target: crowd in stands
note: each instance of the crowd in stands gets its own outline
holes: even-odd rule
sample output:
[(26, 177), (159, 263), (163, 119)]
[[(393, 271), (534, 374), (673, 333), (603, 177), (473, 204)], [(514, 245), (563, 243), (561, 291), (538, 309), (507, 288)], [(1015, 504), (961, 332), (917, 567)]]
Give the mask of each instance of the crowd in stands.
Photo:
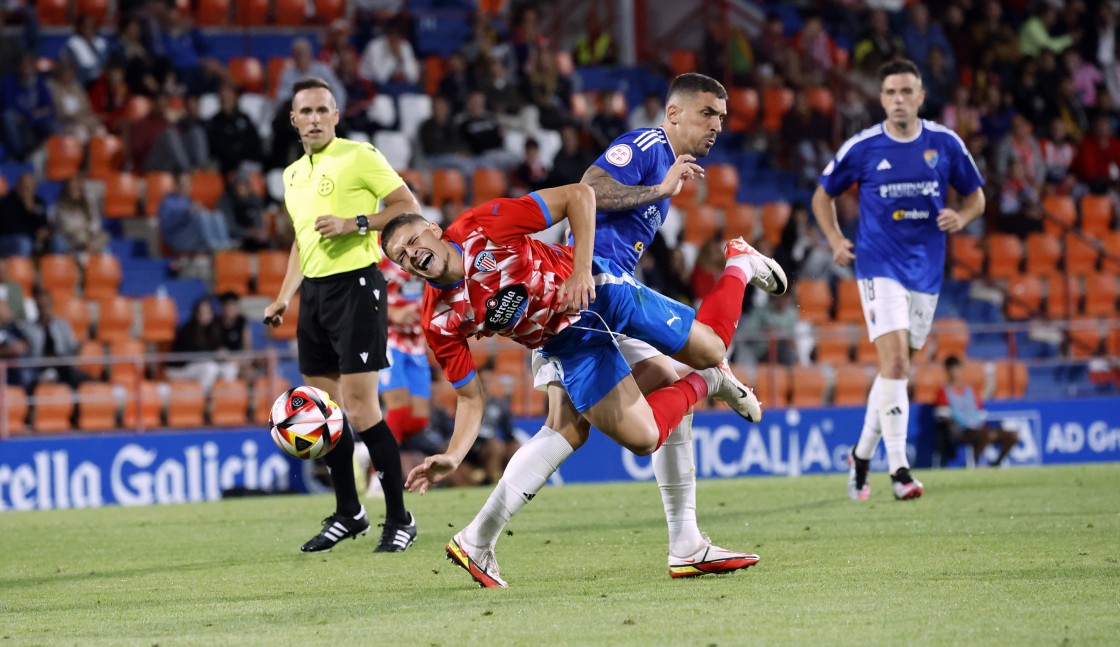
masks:
[[(292, 84), (307, 75), (330, 81), (341, 113), (339, 135), (374, 142), (416, 187), (434, 218), (453, 218), (460, 206), (493, 194), (514, 195), (578, 180), (595, 157), (626, 129), (656, 127), (664, 116), (663, 96), (652, 94), (630, 106), (620, 90), (582, 92), (579, 68), (616, 63), (615, 45), (599, 10), (590, 11), (586, 31), (563, 43), (542, 27), (550, 4), (519, 1), (494, 14), (479, 10), (458, 50), (445, 57), (425, 56), (414, 47), (416, 23), (401, 7), (366, 9), (365, 4), (317, 29), (318, 38), (295, 38), (285, 61), (220, 61), (187, 3), (121, 2), (112, 25), (82, 14), (55, 60), (38, 57), (35, 7), (12, 2), (0, 15), (1, 163), (31, 165), (0, 192), (0, 256), (72, 255), (83, 266), (121, 232), (104, 217), (146, 217), (157, 227), (151, 252), (174, 259), (177, 272), (209, 278), (217, 252), (284, 250), (290, 245), (278, 171), (303, 153), (288, 118)], [(742, 210), (734, 188), (754, 181), (736, 170), (728, 203), (716, 203), (715, 173), (674, 200), (674, 214), (641, 261), (641, 278), (666, 294), (690, 302), (703, 298), (720, 269), (719, 239), (738, 227), (796, 277), (789, 297), (751, 300), (734, 358), (739, 364), (811, 365), (818, 358), (804, 327), (807, 316), (798, 285), (823, 280), (837, 303), (850, 274), (836, 266), (803, 200), (842, 141), (881, 119), (875, 71), (885, 61), (904, 56), (921, 66), (927, 95), (923, 116), (945, 124), (961, 135), (987, 180), (988, 212), (967, 232), (978, 239), (1004, 233), (1026, 241), (1058, 206), (1069, 224), (1076, 224), (1084, 196), (1099, 197), (1107, 210), (1104, 231), (1113, 233), (1120, 171), (1120, 67), (1116, 2), (971, 0), (908, 2), (832, 1), (766, 4), (772, 10), (753, 33), (709, 8), (702, 41), (682, 69), (669, 60), (641, 62), (664, 78), (689, 68), (725, 82), (730, 113), (712, 163), (761, 152), (765, 168), (794, 178), (786, 203)], [(7, 331), (3, 357), (30, 357), (36, 344), (11, 324), (40, 325), (42, 294), (16, 296), (9, 282), (0, 321)], [(227, 348), (210, 327), (217, 302), (206, 299), (173, 340), (176, 351)], [(206, 383), (247, 376), (217, 361), (204, 369), (187, 364), (166, 369)], [(853, 195), (837, 200), (842, 228), (853, 239), (858, 213)], [(116, 176), (140, 179), (122, 209), (113, 207)], [(49, 167), (76, 141), (76, 167), (50, 177)], [(95, 166), (98, 152), (115, 140), (120, 148), (104, 175)], [(839, 319), (836, 303), (826, 307), (824, 324)], [(983, 253), (968, 277), (985, 276)], [(54, 340), (47, 345), (55, 354), (73, 346)], [(846, 352), (855, 360), (859, 351), (855, 337)]]

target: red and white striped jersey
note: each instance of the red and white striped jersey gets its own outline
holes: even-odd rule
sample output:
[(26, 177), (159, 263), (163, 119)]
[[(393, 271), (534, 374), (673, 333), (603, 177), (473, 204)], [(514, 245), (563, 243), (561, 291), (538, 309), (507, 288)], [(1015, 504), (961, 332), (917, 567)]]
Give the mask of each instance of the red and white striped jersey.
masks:
[(529, 234), (544, 230), (553, 224), (551, 213), (535, 193), (516, 199), (497, 199), (464, 212), (445, 230), (443, 238), (462, 249), (464, 279), (455, 285), (438, 287), (429, 283), (425, 291), (422, 320), (426, 338), (449, 381), (458, 388), (473, 377), (475, 367), (467, 342), (468, 337), (487, 337), (496, 334), (511, 338), (527, 348), (537, 348), (580, 318), (578, 310), (558, 304), (559, 287), (571, 274), (573, 265), (572, 248), (552, 245), (530, 238)]
[[(398, 265), (384, 257), (378, 264), (387, 284), (387, 304), (389, 308), (414, 307), (417, 314), (419, 314), (424, 292), (425, 282), (403, 270)], [(388, 326), (387, 347), (408, 354), (425, 354), (423, 331), (418, 318), (415, 322), (410, 324), (395, 323), (390, 320)]]

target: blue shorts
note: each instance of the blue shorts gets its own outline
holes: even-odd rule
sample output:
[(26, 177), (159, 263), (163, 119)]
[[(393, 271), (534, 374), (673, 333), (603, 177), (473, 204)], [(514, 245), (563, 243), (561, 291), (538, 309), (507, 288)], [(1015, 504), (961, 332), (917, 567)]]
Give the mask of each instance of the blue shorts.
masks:
[(398, 389), (407, 389), (410, 395), (427, 399), (431, 399), (431, 368), (425, 353), (417, 354), (408, 354), (395, 349), (389, 349), (389, 366), (379, 372), (379, 383), (381, 391), (388, 391)]
[(640, 283), (612, 261), (596, 257), (593, 261), (592, 273), (596, 286), (596, 299), (580, 320), (546, 343), (540, 350), (545, 358), (559, 362), (564, 386), (577, 410), (583, 412), (598, 402), (632, 371), (610, 332), (618, 333), (645, 341), (665, 355), (672, 355), (685, 346), (696, 312), (689, 306), (665, 297)]

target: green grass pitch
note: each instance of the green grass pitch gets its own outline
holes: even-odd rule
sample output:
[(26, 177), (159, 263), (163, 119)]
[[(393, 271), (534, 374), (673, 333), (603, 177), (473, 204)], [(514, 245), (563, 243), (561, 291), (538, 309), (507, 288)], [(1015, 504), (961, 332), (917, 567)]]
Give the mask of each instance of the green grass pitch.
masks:
[[(297, 551), (332, 505), (330, 497), (271, 497), (192, 505), (0, 514), (0, 645), (425, 645), (812, 645), (816, 644), (1013, 645), (1114, 644), (1120, 640), (1120, 464), (919, 473), (928, 494), (915, 502), (894, 502), (885, 474), (873, 474), (871, 502), (847, 501), (841, 475), (702, 481), (699, 488), (700, 524), (718, 544), (760, 553), (760, 565), (732, 575), (671, 580), (666, 572), (666, 529), (654, 483), (547, 487), (512, 523), (497, 552), (508, 590), (481, 590), (444, 558), (443, 544), (476, 513), (490, 489), (439, 490), (406, 499), (421, 524), (418, 542), (403, 555), (374, 555), (375, 534), (342, 544), (330, 555), (303, 555)], [(375, 499), (366, 503), (375, 515), (382, 507)]]

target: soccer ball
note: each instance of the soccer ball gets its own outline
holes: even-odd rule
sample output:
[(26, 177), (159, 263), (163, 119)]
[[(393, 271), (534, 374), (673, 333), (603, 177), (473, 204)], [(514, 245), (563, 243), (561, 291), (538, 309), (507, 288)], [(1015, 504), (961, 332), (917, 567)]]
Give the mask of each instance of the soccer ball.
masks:
[(301, 459), (315, 459), (325, 455), (332, 450), (343, 431), (343, 413), (340, 407), (332, 401), (326, 391), (310, 386), (298, 386), (287, 391), (278, 397), (271, 408), (269, 427), (272, 438), (278, 447), (291, 456)]

